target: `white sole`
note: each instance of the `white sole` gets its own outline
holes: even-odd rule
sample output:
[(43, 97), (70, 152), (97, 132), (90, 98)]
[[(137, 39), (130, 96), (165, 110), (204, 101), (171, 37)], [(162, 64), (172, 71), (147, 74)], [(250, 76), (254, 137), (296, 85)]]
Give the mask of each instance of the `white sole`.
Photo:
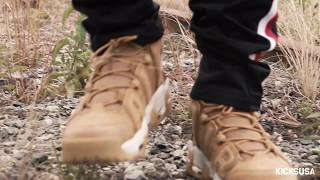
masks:
[(149, 126), (151, 122), (152, 117), (152, 113), (154, 113), (158, 115), (159, 116), (163, 116), (165, 113), (167, 109), (166, 110), (167, 100), (167, 95), (169, 92), (169, 85), (170, 83), (168, 79), (161, 85), (160, 85), (154, 94), (146, 107), (144, 115), (142, 122), (141, 127), (135, 134), (132, 138), (128, 140), (121, 145), (121, 149), (126, 153), (130, 155), (134, 155), (139, 153), (140, 149), (140, 148), (144, 142), (149, 130)]
[(210, 162), (204, 154), (197, 146), (193, 145), (191, 141), (189, 142), (188, 143), (189, 149), (189, 153), (191, 153), (192, 159), (191, 157), (192, 162), (190, 162), (191, 169), (189, 169), (193, 172), (191, 174), (195, 175), (198, 177), (200, 176), (200, 178), (202, 179), (205, 177), (201, 177), (202, 176), (204, 176), (202, 171), (205, 169), (209, 170), (208, 171), (208, 176), (213, 180), (222, 180), (214, 170)]

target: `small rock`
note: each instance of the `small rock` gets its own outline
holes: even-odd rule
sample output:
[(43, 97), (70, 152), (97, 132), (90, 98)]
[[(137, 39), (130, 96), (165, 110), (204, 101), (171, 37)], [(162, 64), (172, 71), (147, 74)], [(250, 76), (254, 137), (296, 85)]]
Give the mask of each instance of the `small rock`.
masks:
[(287, 147), (283, 147), (282, 150), (284, 152), (291, 153), (291, 149)]
[(17, 107), (22, 107), (24, 105), (20, 102), (16, 102), (18, 101), (14, 102), (13, 102), (12, 106)]
[(47, 159), (48, 161), (48, 155), (47, 154), (43, 154), (39, 153), (40, 154), (33, 154), (32, 158), (32, 162), (36, 164), (40, 164), (46, 161)]
[(156, 145), (160, 145), (167, 144), (167, 141), (165, 137), (163, 136), (165, 135), (159, 135), (161, 136), (157, 136), (154, 141)]
[(18, 133), (18, 129), (16, 128), (11, 127), (6, 130), (8, 130), (8, 134), (11, 135), (16, 135)]
[(260, 123), (269, 134), (273, 134), (274, 132), (274, 122), (271, 120), (266, 119), (262, 119), (260, 122)]
[(25, 154), (26, 153), (21, 152), (23, 151), (13, 150), (13, 157), (17, 159), (18, 160), (24, 159), (23, 158)]
[(42, 180), (59, 180), (59, 177), (53, 174), (45, 172), (46, 173), (42, 173), (39, 179)]
[(311, 149), (312, 154), (315, 155), (319, 155), (320, 157), (320, 148), (316, 149)]
[(184, 151), (179, 149), (175, 151), (171, 154), (175, 157), (180, 157), (184, 156)]
[(280, 87), (282, 83), (282, 82), (277, 80), (277, 81), (274, 82), (275, 86), (276, 87)]
[(271, 100), (271, 102), (273, 109), (275, 109), (280, 106), (281, 100), (282, 99), (275, 99)]
[(297, 137), (298, 139), (298, 135), (296, 134), (292, 134), (292, 137), (296, 139)]
[(170, 129), (169, 127), (168, 132), (176, 135), (181, 135), (182, 133), (182, 128), (180, 126), (176, 125), (174, 126), (170, 126)]
[(5, 150), (4, 148), (3, 152), (6, 154), (10, 154), (11, 151), (10, 150), (6, 148)]
[(9, 137), (9, 133), (8, 128), (1, 128), (0, 131), (0, 139), (7, 139)]
[(53, 124), (53, 120), (51, 118), (47, 118), (41, 121), (41, 126), (46, 127), (48, 127), (52, 125)]
[(177, 167), (175, 164), (166, 163), (165, 166), (166, 169), (172, 172), (175, 171), (176, 171)]
[(166, 159), (170, 157), (170, 154), (162, 152), (157, 156), (162, 159)]
[(161, 164), (165, 161), (163, 159), (156, 157), (154, 159), (153, 157), (150, 161), (156, 164)]
[(59, 111), (59, 107), (54, 105), (50, 105), (45, 108), (50, 112), (58, 112)]
[(15, 121), (13, 124), (14, 127), (21, 128), (25, 125), (25, 122), (21, 121)]
[(11, 147), (9, 146), (14, 146), (16, 142), (10, 141), (6, 141), (8, 142), (2, 142), (2, 145), (4, 146)]
[(289, 147), (291, 145), (286, 141), (282, 141), (281, 143), (280, 141), (280, 146), (285, 147)]
[(310, 160), (316, 162), (318, 160), (319, 156), (317, 155), (312, 155), (307, 158)]
[(272, 135), (272, 138), (274, 142), (279, 143), (283, 141), (283, 139), (282, 135), (276, 132), (275, 131)]
[(146, 180), (148, 179), (145, 175), (143, 171), (142, 172), (141, 167), (135, 166), (129, 166), (124, 172), (124, 180)]
[(153, 163), (142, 161), (143, 162), (138, 162), (137, 165), (144, 168), (151, 167), (155, 166), (154, 165)]
[(58, 151), (62, 151), (62, 147), (60, 146), (59, 146), (55, 148), (57, 152)]
[(310, 140), (306, 140), (302, 139), (304, 140), (300, 140), (300, 143), (303, 145), (308, 145), (312, 144), (312, 141)]
[(300, 164), (304, 166), (302, 167), (312, 167), (314, 165), (311, 163), (307, 162), (303, 162)]
[(151, 173), (156, 171), (156, 168), (155, 168), (153, 163), (147, 162), (140, 162), (136, 164), (139, 166), (141, 166), (146, 173)]
[(179, 139), (181, 137), (179, 135), (173, 134), (170, 136), (174, 139)]

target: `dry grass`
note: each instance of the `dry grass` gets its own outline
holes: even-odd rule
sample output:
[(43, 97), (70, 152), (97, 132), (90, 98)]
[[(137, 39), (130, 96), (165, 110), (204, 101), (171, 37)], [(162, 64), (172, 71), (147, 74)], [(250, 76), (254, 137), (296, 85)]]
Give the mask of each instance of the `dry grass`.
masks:
[(5, 22), (4, 31), (5, 29), (5, 38), (7, 38), (7, 42), (11, 42), (14, 43), (10, 46), (6, 46), (9, 50), (9, 58), (14, 65), (18, 64), (20, 65), (35, 66), (39, 57), (40, 53), (39, 52), (39, 47), (36, 45), (39, 44), (39, 27), (32, 12), (31, 4), (27, 3), (24, 3), (24, 1), (18, 0), (4, 0), (2, 7), (3, 12), (1, 13)]
[(285, 44), (280, 44), (280, 47), (286, 59), (293, 69), (295, 78), (298, 84), (301, 88), (303, 94), (314, 101), (319, 94), (320, 74), (320, 50), (319, 46), (320, 38), (320, 17), (319, 0), (313, 0), (303, 6), (302, 6), (293, 0), (289, 0), (287, 1), (282, 1), (281, 8), (281, 18), (279, 24), (280, 33), (285, 36), (287, 40)]
[(189, 8), (188, 4), (189, 0), (156, 0), (154, 1), (161, 5), (161, 9), (170, 9), (174, 10), (181, 11), (188, 13), (189, 13)]
[(3, 63), (2, 76), (8, 77), (11, 87), (8, 89), (14, 90), (17, 96), (24, 101), (30, 101), (29, 97), (26, 95), (28, 91), (35, 88), (34, 82), (29, 81), (28, 77), (33, 73), (31, 69), (37, 66), (41, 56), (40, 37), (40, 30), (35, 11), (33, 7), (38, 8), (38, 1), (28, 1), (28, 2), (20, 0), (2, 0), (0, 7), (1, 15), (0, 19), (2, 19), (0, 32), (3, 37), (1, 41), (3, 50), (2, 55)]

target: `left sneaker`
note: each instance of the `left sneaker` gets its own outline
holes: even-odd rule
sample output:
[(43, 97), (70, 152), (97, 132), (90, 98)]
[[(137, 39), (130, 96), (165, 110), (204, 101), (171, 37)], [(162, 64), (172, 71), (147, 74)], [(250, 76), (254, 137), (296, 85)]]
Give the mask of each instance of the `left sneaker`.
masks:
[(124, 36), (112, 40), (96, 52), (92, 58), (94, 69), (93, 75), (88, 82), (86, 88), (86, 92), (80, 103), (70, 117), (66, 128), (63, 135), (62, 156), (63, 162), (70, 163), (88, 162), (92, 163), (101, 162), (116, 162), (136, 159), (144, 156), (146, 140), (149, 129), (155, 126), (164, 118), (168, 110), (169, 88), (169, 81), (164, 81), (160, 57), (161, 51), (161, 41), (154, 42), (143, 46), (138, 45), (134, 43), (136, 36)]
[(270, 137), (259, 123), (259, 114), (255, 112), (243, 112), (229, 106), (214, 104), (209, 104), (202, 101), (193, 101), (192, 105), (193, 119), (193, 139), (192, 152), (190, 156), (190, 163), (188, 167), (188, 172), (192, 175), (200, 179), (223, 180), (296, 180), (297, 176), (281, 176), (276, 174), (276, 168), (290, 168), (290, 165), (283, 155), (271, 141)]

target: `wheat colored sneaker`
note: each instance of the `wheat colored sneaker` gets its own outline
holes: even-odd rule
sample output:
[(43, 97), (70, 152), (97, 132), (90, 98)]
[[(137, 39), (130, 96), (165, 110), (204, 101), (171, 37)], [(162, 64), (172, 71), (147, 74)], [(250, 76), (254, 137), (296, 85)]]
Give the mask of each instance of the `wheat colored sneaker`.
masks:
[(136, 36), (128, 36), (112, 40), (93, 55), (92, 61), (94, 68), (94, 72), (86, 87), (86, 92), (80, 103), (72, 114), (63, 135), (63, 140), (62, 157), (63, 161), (68, 163), (85, 162), (115, 162), (139, 158), (144, 155), (144, 146), (149, 127), (156, 125), (165, 115), (167, 110), (169, 82), (163, 79), (160, 59), (161, 43), (160, 41), (142, 47), (132, 42)]
[(277, 176), (275, 168), (290, 168), (289, 164), (276, 147), (270, 140), (268, 135), (258, 121), (259, 116), (258, 113), (250, 113), (237, 111), (234, 108), (222, 105), (208, 104), (202, 101), (192, 101), (193, 121), (193, 143), (188, 168), (188, 172), (192, 175), (200, 179), (223, 180), (296, 180), (296, 176)]

